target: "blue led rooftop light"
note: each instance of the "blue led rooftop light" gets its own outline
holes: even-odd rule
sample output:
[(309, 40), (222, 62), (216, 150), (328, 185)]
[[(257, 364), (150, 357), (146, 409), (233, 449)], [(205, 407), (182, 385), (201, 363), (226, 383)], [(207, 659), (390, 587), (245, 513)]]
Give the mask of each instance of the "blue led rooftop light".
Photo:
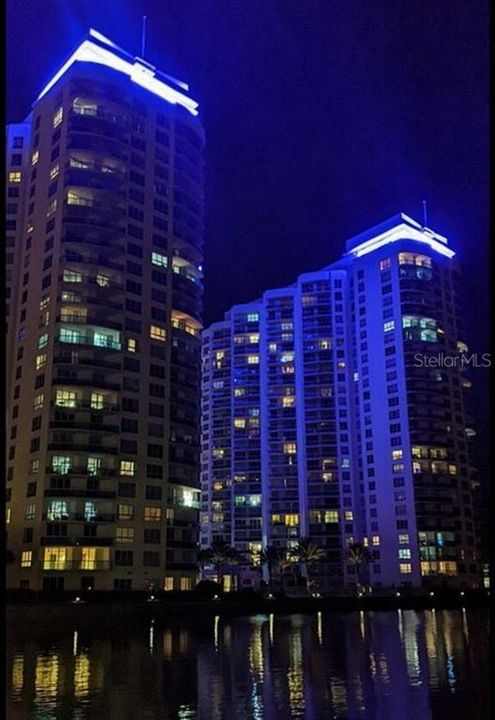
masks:
[(133, 82), (173, 105), (179, 105), (183, 107), (194, 116), (198, 115), (198, 103), (170, 85), (174, 84), (188, 91), (188, 86), (184, 83), (173, 78), (157, 72), (155, 68), (144, 60), (132, 56), (124, 51), (100, 33), (92, 29), (89, 33), (91, 39), (85, 39), (43, 89), (39, 95), (38, 100), (42, 98), (58, 81), (75, 62), (87, 62), (104, 65), (124, 74)]

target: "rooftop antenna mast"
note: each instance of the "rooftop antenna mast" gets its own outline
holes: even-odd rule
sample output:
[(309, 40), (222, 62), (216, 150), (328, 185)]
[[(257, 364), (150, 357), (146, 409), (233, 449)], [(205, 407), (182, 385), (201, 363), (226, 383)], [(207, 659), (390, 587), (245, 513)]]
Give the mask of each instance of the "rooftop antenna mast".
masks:
[(426, 228), (427, 226), (427, 219), (428, 221), (427, 214), (427, 204), (426, 200), (424, 200), (422, 201), (423, 209), (423, 227)]
[(141, 54), (141, 58), (144, 59), (145, 52), (146, 32), (146, 24), (147, 16), (145, 15), (143, 16), (142, 31), (142, 35)]

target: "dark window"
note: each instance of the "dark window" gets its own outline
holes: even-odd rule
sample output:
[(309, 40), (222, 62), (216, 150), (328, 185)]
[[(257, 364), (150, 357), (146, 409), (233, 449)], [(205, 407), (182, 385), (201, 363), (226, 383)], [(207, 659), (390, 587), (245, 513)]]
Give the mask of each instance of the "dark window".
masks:
[(119, 497), (127, 497), (132, 498), (136, 497), (136, 485), (133, 483), (123, 482), (119, 482), (118, 493)]
[(129, 551), (115, 550), (115, 566), (131, 566), (133, 563), (133, 551)]
[(160, 486), (146, 485), (145, 492), (145, 496), (147, 500), (162, 500), (162, 487)]

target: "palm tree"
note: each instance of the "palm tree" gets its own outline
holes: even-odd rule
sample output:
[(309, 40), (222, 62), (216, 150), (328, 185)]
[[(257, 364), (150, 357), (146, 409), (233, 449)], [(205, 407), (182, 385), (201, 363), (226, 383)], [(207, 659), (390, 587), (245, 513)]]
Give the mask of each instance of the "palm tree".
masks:
[(198, 561), (201, 567), (213, 566), (217, 576), (217, 580), (223, 591), (223, 586), (224, 572), (227, 567), (231, 567), (242, 563), (243, 556), (239, 551), (232, 547), (222, 539), (215, 539), (209, 548), (202, 550), (198, 553)]
[(259, 558), (259, 564), (266, 566), (268, 574), (270, 591), (273, 591), (273, 576), (275, 570), (281, 575), (283, 570), (291, 561), (288, 557), (287, 550), (281, 547), (275, 546), (268, 546), (255, 555), (258, 560)]
[(322, 548), (314, 541), (307, 537), (299, 539), (297, 546), (294, 550), (294, 559), (305, 567), (308, 580), (308, 589), (311, 590), (314, 583), (314, 577), (316, 566), (326, 558), (326, 551)]
[(372, 558), (371, 554), (366, 546), (361, 542), (353, 542), (348, 547), (348, 559), (350, 564), (356, 567), (357, 581), (357, 589), (359, 593), (363, 585), (362, 580), (362, 569), (369, 564)]

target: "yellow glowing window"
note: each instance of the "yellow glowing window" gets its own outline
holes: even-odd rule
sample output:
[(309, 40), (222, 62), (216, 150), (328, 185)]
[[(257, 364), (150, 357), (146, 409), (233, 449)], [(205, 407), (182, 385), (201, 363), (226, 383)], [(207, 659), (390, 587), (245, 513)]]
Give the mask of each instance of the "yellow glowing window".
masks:
[(135, 462), (128, 460), (120, 460), (120, 475), (127, 476), (133, 476), (135, 473)]
[(136, 340), (132, 338), (128, 338), (126, 341), (126, 345), (127, 351), (132, 353), (136, 352), (137, 348), (137, 342)]
[(59, 172), (59, 165), (57, 164), (50, 169), (49, 178), (51, 180), (53, 180), (58, 176)]
[(102, 569), (108, 566), (110, 558), (110, 548), (106, 547), (83, 547), (81, 550), (81, 554), (80, 569), (85, 570), (89, 570)]
[(273, 514), (272, 517), (272, 523), (277, 524), (281, 523), (281, 515), (279, 514)]
[(69, 568), (70, 564), (69, 556), (71, 558), (72, 548), (68, 547), (45, 547), (43, 553), (43, 570), (64, 570)]
[(20, 183), (22, 178), (22, 176), (21, 172), (9, 172), (8, 179), (9, 183)]
[(249, 343), (256, 344), (259, 342), (259, 333), (254, 333), (256, 334), (250, 334), (249, 337)]
[(449, 464), (448, 467), (449, 474), (454, 475), (457, 473), (457, 466), (452, 464), (453, 465)]
[(11, 515), (11, 508), (9, 507), (10, 508), (6, 508), (6, 524), (8, 524), (10, 523)]
[(284, 396), (282, 399), (282, 406), (285, 407), (291, 407), (295, 406), (295, 397), (293, 396)]
[(117, 516), (119, 520), (130, 520), (134, 518), (134, 507), (131, 505), (119, 504), (117, 508)]
[(224, 449), (222, 448), (214, 448), (213, 453), (214, 458), (223, 458), (224, 456)]
[(297, 448), (296, 443), (284, 443), (283, 446), (283, 450), (284, 454), (292, 455), (297, 453)]
[(110, 284), (110, 277), (106, 275), (99, 273), (96, 276), (96, 283), (101, 287), (108, 287)]
[(53, 128), (55, 128), (59, 125), (60, 125), (63, 119), (63, 108), (61, 107), (56, 110), (56, 111), (53, 117)]
[(34, 165), (38, 162), (39, 158), (39, 151), (37, 150), (32, 154), (31, 164)]
[(162, 517), (162, 509), (158, 507), (150, 507), (144, 507), (144, 520), (147, 522), (160, 522)]
[(126, 527), (116, 527), (116, 533), (115, 538), (116, 542), (134, 542), (134, 529)]
[(100, 393), (96, 392), (92, 392), (91, 394), (91, 398), (90, 403), (92, 409), (103, 409), (104, 405), (104, 395)]
[(339, 515), (337, 510), (328, 510), (330, 511), (325, 511), (324, 518), (324, 522), (327, 523), (338, 523), (339, 521)]
[(372, 545), (376, 546), (380, 545), (380, 538), (378, 535), (374, 535), (373, 537), (372, 535), (371, 541)]
[(225, 355), (224, 351), (217, 351), (215, 354), (215, 360), (217, 360), (218, 361), (223, 359)]
[(399, 544), (409, 544), (409, 534), (399, 534), (398, 539)]
[(290, 526), (295, 526), (299, 524), (299, 515), (297, 514), (286, 514), (284, 518), (284, 521), (285, 525)]
[(242, 429), (246, 427), (246, 420), (243, 418), (235, 418), (234, 421), (234, 426), (237, 428)]
[(174, 579), (172, 576), (168, 576), (164, 578), (164, 591), (173, 591), (174, 587)]
[(76, 407), (77, 399), (77, 395), (75, 391), (63, 390), (60, 389), (56, 391), (55, 405), (65, 407)]
[(327, 350), (331, 349), (332, 345), (330, 340), (320, 340), (319, 345), (319, 349), (322, 350)]
[(334, 474), (331, 472), (326, 472), (322, 473), (322, 478), (323, 482), (332, 482), (334, 478)]
[(244, 395), (245, 393), (245, 389), (243, 388), (235, 388), (234, 392), (234, 396), (239, 397)]
[(21, 567), (31, 567), (32, 563), (32, 551), (30, 550), (28, 551), (23, 551), (21, 555)]
[(159, 326), (151, 325), (149, 334), (151, 339), (157, 340), (163, 342), (166, 340), (166, 332), (165, 328)]
[(217, 481), (213, 483), (213, 490), (217, 491), (221, 491), (223, 488), (223, 483), (218, 481)]
[(192, 579), (189, 577), (185, 577), (185, 576), (180, 578), (180, 590), (183, 591), (188, 591), (192, 589)]
[(400, 563), (399, 566), (399, 572), (402, 574), (410, 574), (412, 571), (412, 567), (411, 563)]
[(309, 518), (310, 522), (315, 523), (320, 523), (322, 520), (322, 514), (320, 511), (316, 510), (311, 510), (309, 513)]
[(46, 363), (47, 355), (44, 353), (36, 356), (36, 368), (37, 370), (43, 367)]
[(345, 519), (345, 521), (353, 521), (353, 512), (351, 511), (345, 511), (344, 515)]
[(212, 516), (212, 522), (215, 523), (222, 523), (224, 519), (224, 515), (220, 513), (213, 513)]
[(247, 358), (247, 363), (252, 365), (253, 364), (259, 364), (259, 356), (257, 355), (248, 355)]
[(392, 459), (395, 460), (402, 459), (403, 457), (403, 451), (402, 449), (392, 450)]

